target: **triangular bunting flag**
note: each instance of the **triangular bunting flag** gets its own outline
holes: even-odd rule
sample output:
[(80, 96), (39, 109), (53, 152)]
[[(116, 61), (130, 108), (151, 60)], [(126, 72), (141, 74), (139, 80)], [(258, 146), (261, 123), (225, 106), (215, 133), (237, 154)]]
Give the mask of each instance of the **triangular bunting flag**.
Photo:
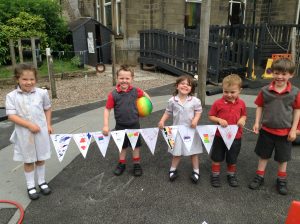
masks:
[(234, 140), (238, 130), (238, 126), (236, 125), (229, 125), (226, 127), (222, 127), (219, 125), (218, 124), (218, 129), (222, 137), (224, 142), (228, 149), (229, 150)]
[(87, 154), (87, 153), (91, 140), (92, 135), (89, 133), (80, 133), (78, 134), (73, 134), (73, 138), (77, 145), (79, 149), (79, 150), (85, 159)]
[(184, 143), (187, 150), (190, 151), (191, 149), (191, 148), (193, 141), (195, 133), (195, 129), (182, 125), (179, 125), (178, 127), (178, 131)]
[(125, 131), (131, 144), (133, 150), (135, 149), (138, 138), (140, 134), (140, 129), (126, 129)]
[(173, 150), (175, 143), (175, 139), (176, 139), (178, 127), (176, 126), (166, 126), (161, 130), (162, 132), (162, 134), (166, 142), (171, 150)]
[(202, 126), (197, 126), (197, 128), (196, 128), (201, 139), (209, 155), (212, 146), (216, 131), (217, 127), (216, 125), (200, 125)]
[(120, 152), (121, 152), (124, 141), (125, 135), (125, 133), (126, 135), (125, 130), (120, 130), (116, 131), (112, 131), (111, 133), (111, 137), (112, 136)]
[(105, 157), (107, 150), (107, 149), (110, 139), (111, 136), (110, 133), (106, 136), (101, 132), (95, 132), (91, 133), (95, 140), (97, 144), (99, 149), (104, 158)]
[(142, 135), (144, 140), (152, 153), (154, 155), (155, 148), (158, 136), (158, 133), (159, 129), (157, 128), (145, 128), (147, 129), (142, 129), (140, 130), (141, 134)]
[(71, 139), (72, 138), (72, 134), (52, 134), (50, 135), (55, 149), (59, 162), (60, 161), (61, 163), (67, 150)]

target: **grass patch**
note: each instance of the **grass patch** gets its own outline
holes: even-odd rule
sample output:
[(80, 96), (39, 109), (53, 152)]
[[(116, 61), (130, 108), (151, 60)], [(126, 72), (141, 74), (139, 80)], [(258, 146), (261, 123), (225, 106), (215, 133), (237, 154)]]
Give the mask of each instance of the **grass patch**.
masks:
[[(78, 66), (74, 65), (70, 60), (66, 61), (67, 60), (54, 60), (53, 66), (54, 74), (59, 73), (66, 72), (83, 71), (87, 71), (87, 69), (83, 68), (78, 68)], [(12, 66), (0, 66), (0, 79), (12, 78), (13, 76), (13, 71)], [(47, 77), (48, 75), (48, 71), (47, 62), (45, 61), (44, 60), (42, 66), (38, 68), (38, 73), (39, 77)]]

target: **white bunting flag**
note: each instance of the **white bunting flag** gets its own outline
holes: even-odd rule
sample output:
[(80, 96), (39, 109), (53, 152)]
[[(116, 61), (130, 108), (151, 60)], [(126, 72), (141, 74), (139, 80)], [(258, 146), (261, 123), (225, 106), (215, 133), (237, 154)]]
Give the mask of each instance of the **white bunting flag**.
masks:
[(127, 129), (125, 130), (128, 138), (131, 144), (133, 150), (135, 149), (138, 138), (140, 134), (140, 129)]
[(105, 157), (107, 150), (107, 149), (110, 139), (111, 136), (110, 133), (106, 136), (101, 132), (95, 132), (91, 133), (95, 140), (97, 144), (99, 149), (104, 158)]
[(157, 128), (147, 128), (145, 129), (141, 129), (140, 131), (142, 136), (153, 155), (154, 155), (155, 149), (155, 148), (157, 141), (159, 129)]
[(178, 128), (179, 133), (184, 143), (187, 150), (190, 151), (191, 149), (191, 148), (193, 141), (195, 133), (195, 129), (182, 125), (179, 125)]
[(92, 135), (89, 133), (80, 133), (78, 134), (73, 134), (73, 138), (77, 145), (79, 149), (79, 150), (83, 156), (85, 159), (86, 157), (90, 143), (91, 143), (91, 139)]
[(125, 130), (119, 130), (117, 131), (113, 131), (111, 132), (111, 136), (112, 136), (120, 152), (121, 152), (124, 141), (125, 135), (126, 134)]
[(217, 127), (216, 125), (200, 125), (202, 126), (197, 126), (197, 128), (196, 128), (201, 139), (209, 155), (212, 146), (216, 131)]
[(171, 150), (173, 150), (175, 143), (176, 135), (177, 137), (178, 126), (166, 126), (161, 130), (162, 132), (162, 134), (166, 142)]
[(71, 139), (72, 138), (72, 134), (52, 134), (50, 135), (55, 149), (59, 162), (63, 162), (62, 161), (67, 150)]
[(230, 149), (230, 148), (234, 140), (238, 130), (238, 126), (236, 125), (229, 125), (226, 127), (224, 127), (224, 128), (219, 125), (218, 124), (218, 129), (222, 137), (224, 142), (228, 149), (229, 151)]

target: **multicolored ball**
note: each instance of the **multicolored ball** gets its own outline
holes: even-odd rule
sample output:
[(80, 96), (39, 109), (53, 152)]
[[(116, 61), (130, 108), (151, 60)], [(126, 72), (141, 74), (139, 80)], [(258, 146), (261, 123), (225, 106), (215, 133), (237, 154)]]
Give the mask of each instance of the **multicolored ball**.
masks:
[(147, 97), (143, 96), (143, 97), (138, 98), (136, 102), (137, 107), (139, 116), (141, 117), (145, 117), (149, 115), (152, 111), (153, 107), (151, 102)]

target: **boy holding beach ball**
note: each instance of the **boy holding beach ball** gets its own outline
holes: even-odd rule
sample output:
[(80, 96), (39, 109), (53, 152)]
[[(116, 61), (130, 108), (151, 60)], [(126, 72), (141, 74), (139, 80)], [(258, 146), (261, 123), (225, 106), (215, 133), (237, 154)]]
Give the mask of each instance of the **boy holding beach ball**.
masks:
[[(117, 86), (113, 91), (109, 93), (107, 100), (106, 105), (104, 112), (104, 119), (103, 134), (108, 136), (109, 130), (109, 116), (112, 108), (114, 110), (114, 114), (116, 122), (115, 130), (136, 129), (140, 129), (139, 116), (139, 112), (137, 106), (137, 100), (142, 97), (146, 97), (150, 99), (149, 95), (141, 89), (137, 87), (133, 87), (132, 84), (134, 76), (134, 72), (132, 68), (127, 65), (122, 65), (117, 72)], [(128, 138), (126, 134), (125, 137), (121, 152), (120, 151), (118, 164), (113, 173), (118, 176), (122, 174), (126, 168), (126, 152), (128, 147), (131, 146)], [(133, 172), (134, 176), (142, 176), (142, 169), (140, 165), (140, 157), (141, 137), (139, 137), (136, 146), (132, 151), (133, 155)]]

